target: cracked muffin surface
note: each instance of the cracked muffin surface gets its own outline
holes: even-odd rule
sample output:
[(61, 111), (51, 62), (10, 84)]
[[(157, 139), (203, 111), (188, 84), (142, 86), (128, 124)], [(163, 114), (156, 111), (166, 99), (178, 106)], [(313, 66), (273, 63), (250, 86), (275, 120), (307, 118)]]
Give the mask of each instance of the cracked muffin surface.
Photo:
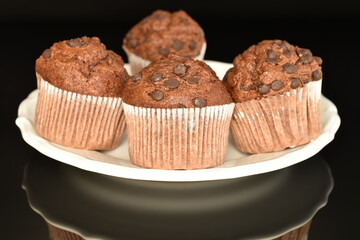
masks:
[(322, 72), (321, 68), (322, 60), (320, 57), (313, 56), (312, 52), (308, 49), (294, 46), (283, 40), (264, 40), (257, 44), (250, 47), (241, 54), (236, 57), (233, 62), (234, 67), (228, 70), (223, 80), (227, 88), (235, 102), (243, 102), (253, 99), (257, 99), (278, 94), (282, 94), (292, 89), (302, 87), (309, 82), (314, 81), (322, 80)]
[(221, 80), (217, 76), (215, 72), (205, 63), (201, 61), (173, 54), (169, 54), (168, 56), (152, 63), (141, 71), (133, 76), (127, 81), (124, 89), (123, 98), (124, 102), (134, 106), (156, 108), (188, 108), (212, 106), (232, 103), (232, 100)]
[(125, 82), (129, 75), (124, 67), (124, 63), (122, 58), (114, 52), (106, 49), (106, 46), (102, 43), (98, 37), (88, 37), (84, 37), (61, 41), (53, 44), (50, 48), (46, 49), (36, 61), (35, 68), (36, 72), (46, 81), (58, 88), (72, 92), (86, 95), (108, 97), (120, 97)]

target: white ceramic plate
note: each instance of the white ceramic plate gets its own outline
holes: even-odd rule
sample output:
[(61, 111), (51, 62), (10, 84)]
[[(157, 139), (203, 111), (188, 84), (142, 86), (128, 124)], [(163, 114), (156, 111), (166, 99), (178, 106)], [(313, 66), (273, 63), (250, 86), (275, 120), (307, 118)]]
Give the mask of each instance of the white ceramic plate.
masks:
[[(258, 174), (272, 171), (287, 167), (312, 157), (333, 140), (334, 136), (340, 125), (340, 118), (337, 112), (336, 106), (329, 100), (323, 96), (321, 98), (321, 106), (323, 126), (323, 132), (317, 139), (307, 144), (277, 152), (258, 154), (247, 154), (239, 152), (233, 145), (232, 139), (230, 139), (227, 153), (224, 164), (215, 168), (196, 170), (169, 170), (147, 169), (138, 167), (130, 163), (127, 147), (127, 137), (125, 136), (119, 147), (111, 151), (98, 151), (80, 150), (59, 145), (51, 142), (39, 136), (34, 127), (35, 108), (37, 99), (37, 90), (34, 90), (19, 106), (16, 123), (20, 130), (25, 141), (44, 155), (67, 164), (86, 170), (113, 176), (133, 179), (163, 181), (198, 181), (227, 179)], [(206, 61), (215, 71), (221, 79), (232, 64), (213, 61)]]

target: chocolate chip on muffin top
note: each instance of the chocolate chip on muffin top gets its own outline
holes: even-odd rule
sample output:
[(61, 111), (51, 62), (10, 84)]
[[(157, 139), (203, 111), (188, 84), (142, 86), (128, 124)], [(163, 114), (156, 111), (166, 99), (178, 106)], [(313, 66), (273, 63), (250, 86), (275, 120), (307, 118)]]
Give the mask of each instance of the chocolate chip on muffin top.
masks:
[(317, 81), (323, 78), (321, 69), (322, 59), (319, 57), (315, 57), (309, 49), (302, 48), (294, 46), (283, 40), (265, 40), (252, 46), (235, 58), (233, 62), (234, 67), (228, 70), (224, 78), (224, 82), (227, 88), (235, 102), (242, 102), (246, 101), (283, 93), (303, 86), (310, 81)]
[(205, 39), (203, 31), (197, 22), (190, 17), (187, 13), (181, 10), (172, 13), (168, 11), (161, 10), (157, 10), (137, 24), (127, 33), (123, 41), (123, 46), (129, 51), (144, 59), (151, 61), (154, 61), (170, 53), (174, 53), (179, 55), (188, 56), (194, 58), (199, 55), (205, 41)]
[(58, 88), (69, 91), (87, 95), (109, 97), (120, 97), (125, 81), (129, 76), (124, 67), (124, 63), (121, 57), (112, 51), (106, 49), (105, 45), (101, 43), (99, 38), (93, 36), (92, 38), (84, 36), (84, 37), (72, 39), (55, 43), (48, 49), (44, 50), (42, 54), (36, 61), (36, 72), (40, 74), (43, 79)]
[(168, 57), (155, 61), (141, 71), (133, 76), (126, 84), (123, 93), (122, 97), (125, 103), (135, 106), (154, 108), (187, 108), (202, 107), (228, 104), (232, 102), (230, 95), (227, 91), (221, 80), (219, 80), (214, 71), (204, 62), (173, 54), (169, 54)]

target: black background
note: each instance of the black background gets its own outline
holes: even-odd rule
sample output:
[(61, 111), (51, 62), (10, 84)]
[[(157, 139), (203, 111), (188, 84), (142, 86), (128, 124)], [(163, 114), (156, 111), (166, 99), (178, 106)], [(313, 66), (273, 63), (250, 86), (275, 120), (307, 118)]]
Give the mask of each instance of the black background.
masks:
[(311, 49), (313, 54), (323, 58), (323, 94), (336, 104), (342, 121), (341, 126), (334, 140), (319, 153), (330, 165), (335, 183), (334, 189), (330, 196), (327, 206), (320, 210), (313, 222), (310, 232), (310, 240), (325, 240), (355, 239), (358, 234), (359, 198), (358, 176), (359, 166), (359, 100), (360, 91), (359, 62), (359, 21), (360, 9), (358, 1), (310, 1), (231, 1), (227, 0), (189, 1), (112, 1), (108, 0), (96, 1), (22, 1), (16, 0), (11, 2), (2, 1), (0, 5), (0, 31), (1, 109), (1, 167), (0, 182), (2, 191), (1, 198), (1, 239), (47, 239), (47, 229), (40, 216), (31, 210), (27, 202), (26, 195), (21, 186), (24, 163), (36, 152), (22, 140), (20, 132), (15, 125), (18, 104), (36, 87), (34, 64), (39, 55), (54, 42), (81, 36), (98, 36), (106, 46), (119, 54), (126, 60), (126, 56), (121, 47), (123, 37), (129, 28), (156, 9), (176, 10), (183, 9), (204, 28), (208, 46), (205, 59), (232, 62), (233, 58), (251, 45), (265, 39), (284, 39), (294, 45)]

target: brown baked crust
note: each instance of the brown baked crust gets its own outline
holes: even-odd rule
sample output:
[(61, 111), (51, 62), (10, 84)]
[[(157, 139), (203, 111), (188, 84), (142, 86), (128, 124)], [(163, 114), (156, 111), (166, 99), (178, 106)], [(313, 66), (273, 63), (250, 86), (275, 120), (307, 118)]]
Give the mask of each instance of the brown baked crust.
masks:
[(202, 47), (205, 42), (204, 32), (198, 23), (194, 20), (185, 12), (181, 10), (171, 13), (169, 11), (157, 10), (132, 27), (123, 40), (123, 45), (127, 50), (144, 59), (151, 61), (155, 61), (168, 54), (173, 53), (194, 58), (199, 55)]
[(101, 43), (99, 37), (87, 37), (83, 37), (54, 43), (50, 48), (45, 50), (41, 56), (36, 61), (35, 70), (45, 80), (51, 84), (61, 89), (81, 94), (106, 97), (120, 97), (125, 81), (129, 76), (124, 67), (124, 63), (121, 57), (112, 51), (106, 49), (105, 45)]
[(322, 74), (321, 67), (322, 61), (320, 57), (313, 56), (310, 50), (291, 45), (287, 42), (282, 40), (265, 40), (255, 45), (251, 46), (245, 51), (234, 59), (233, 63), (234, 67), (228, 70), (223, 80), (234, 101), (237, 102), (242, 102), (254, 99), (258, 99), (278, 94), (282, 94), (292, 89), (298, 88), (311, 81), (316, 81), (322, 79)]
[(170, 54), (165, 58), (161, 59), (152, 63), (130, 79), (126, 84), (123, 93), (123, 101), (128, 104), (141, 107), (158, 108), (189, 108), (222, 105), (232, 103), (231, 96), (227, 91), (221, 80), (219, 80), (214, 71), (204, 62), (174, 54)]

